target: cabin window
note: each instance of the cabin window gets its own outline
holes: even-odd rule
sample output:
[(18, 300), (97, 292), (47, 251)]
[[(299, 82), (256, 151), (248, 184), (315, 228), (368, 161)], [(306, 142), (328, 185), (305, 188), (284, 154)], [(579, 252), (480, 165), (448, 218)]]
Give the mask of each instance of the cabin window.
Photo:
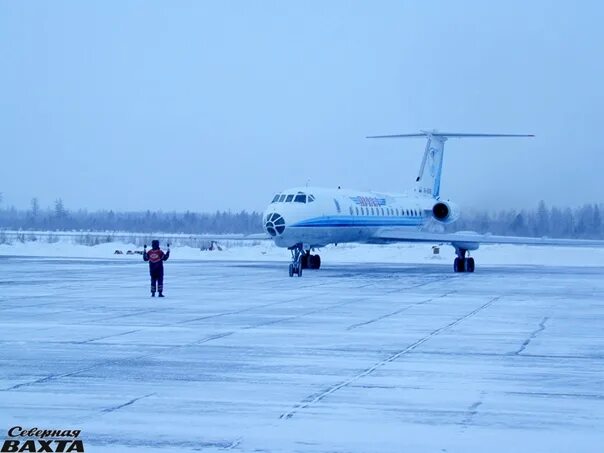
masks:
[(285, 202), (292, 202), (292, 201), (294, 197), (294, 195), (292, 194), (288, 194), (290, 195), (287, 195)]
[(357, 207), (355, 207), (355, 211), (357, 216), (359, 216), (359, 208)]
[(334, 203), (336, 207), (337, 213), (341, 213), (341, 208), (339, 202), (335, 199), (334, 198)]
[(294, 202), (301, 203), (306, 203), (306, 195), (302, 194), (297, 194), (294, 199)]

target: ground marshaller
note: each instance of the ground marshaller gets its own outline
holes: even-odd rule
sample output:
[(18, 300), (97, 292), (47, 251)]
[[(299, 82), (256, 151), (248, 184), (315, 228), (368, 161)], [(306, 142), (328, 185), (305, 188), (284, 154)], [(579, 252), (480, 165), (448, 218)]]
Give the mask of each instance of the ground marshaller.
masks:
[(144, 247), (143, 260), (149, 262), (149, 268), (151, 280), (151, 296), (155, 298), (155, 292), (158, 291), (158, 297), (164, 297), (163, 292), (163, 283), (164, 273), (163, 262), (168, 260), (170, 253), (169, 244), (166, 252), (165, 253), (160, 249), (159, 240), (152, 240), (152, 248), (147, 252), (147, 246), (145, 243)]

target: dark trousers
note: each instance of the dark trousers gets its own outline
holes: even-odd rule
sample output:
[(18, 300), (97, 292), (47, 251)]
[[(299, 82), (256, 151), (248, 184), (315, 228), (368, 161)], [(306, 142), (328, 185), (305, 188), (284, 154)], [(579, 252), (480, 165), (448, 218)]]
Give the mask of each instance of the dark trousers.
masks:
[(155, 294), (156, 290), (160, 293), (164, 292), (163, 291), (163, 282), (164, 274), (163, 269), (159, 269), (155, 270), (151, 270), (150, 272), (151, 280), (151, 292)]

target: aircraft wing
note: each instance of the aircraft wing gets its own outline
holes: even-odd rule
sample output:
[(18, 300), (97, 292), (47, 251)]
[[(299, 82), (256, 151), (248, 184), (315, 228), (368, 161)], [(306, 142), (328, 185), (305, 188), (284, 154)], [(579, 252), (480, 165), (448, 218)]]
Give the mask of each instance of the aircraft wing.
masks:
[(508, 236), (502, 236), (469, 232), (441, 233), (421, 232), (423, 231), (411, 232), (396, 228), (385, 228), (378, 231), (374, 237), (378, 240), (386, 242), (415, 242), (438, 243), (449, 243), (455, 246), (471, 249), (480, 244), (505, 244), (528, 245), (559, 246), (582, 247), (604, 247), (604, 240), (592, 240), (564, 239)]
[(195, 237), (202, 240), (225, 241), (236, 241), (243, 240), (241, 241), (262, 240), (273, 240), (268, 234), (264, 233), (259, 233), (257, 234), (246, 234), (248, 235), (240, 234), (206, 234), (196, 235)]

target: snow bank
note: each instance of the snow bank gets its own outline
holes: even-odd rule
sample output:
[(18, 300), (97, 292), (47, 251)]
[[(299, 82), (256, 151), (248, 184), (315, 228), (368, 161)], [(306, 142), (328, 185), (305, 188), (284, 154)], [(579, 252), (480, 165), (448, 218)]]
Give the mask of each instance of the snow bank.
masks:
[[(587, 248), (499, 245), (485, 245), (473, 253), (479, 265), (554, 265), (577, 266), (604, 266), (604, 248)], [(439, 255), (432, 254), (432, 244), (408, 244), (376, 245), (343, 244), (336, 246), (328, 246), (319, 251), (324, 263), (345, 263), (368, 262), (393, 263), (426, 263), (450, 265), (455, 257), (453, 248), (449, 246), (441, 246)], [(87, 258), (129, 260), (141, 260), (140, 255), (126, 255), (127, 250), (143, 250), (134, 244), (113, 242), (92, 246), (79, 245), (67, 238), (63, 238), (57, 242), (51, 243), (36, 241), (0, 245), (0, 255), (9, 256), (27, 256), (73, 258)], [(288, 261), (290, 254), (286, 249), (278, 248), (271, 242), (231, 242), (226, 243), (222, 250), (204, 251), (190, 247), (172, 247), (172, 259), (187, 260), (277, 261)], [(115, 250), (122, 250), (124, 255), (114, 255)]]

